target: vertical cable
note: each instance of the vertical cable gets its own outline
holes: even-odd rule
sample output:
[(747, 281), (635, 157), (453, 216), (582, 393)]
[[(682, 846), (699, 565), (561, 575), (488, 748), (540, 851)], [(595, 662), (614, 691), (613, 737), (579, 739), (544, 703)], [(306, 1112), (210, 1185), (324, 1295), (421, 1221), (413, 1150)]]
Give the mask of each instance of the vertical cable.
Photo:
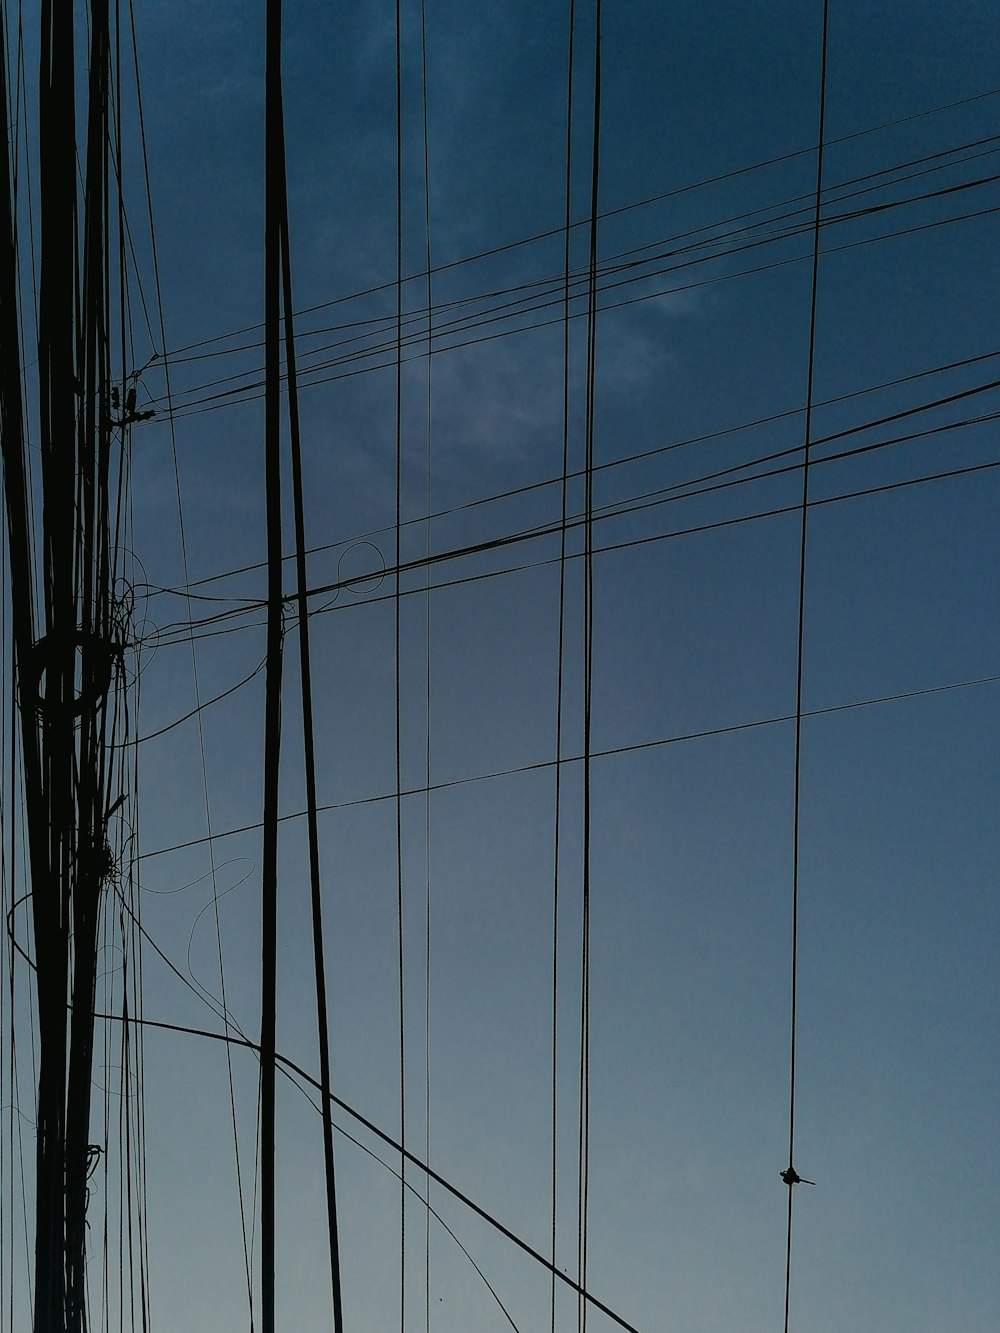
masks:
[(341, 1333), (343, 1326), (342, 1297), (330, 1092), (331, 1078), (328, 1012), (323, 933), (311, 665), (299, 403), (294, 337), (290, 247), (287, 199), (287, 179), (283, 169), (281, 184), (281, 258), (294, 513), (301, 698), (306, 792), (314, 962), (322, 1102), (323, 1138), (334, 1333)]
[[(172, 393), (171, 361), (167, 348), (164, 310), (147, 146), (134, 7), (134, 0), (128, 0), (130, 37), (138, 122), (156, 299), (156, 309), (170, 438), (172, 466), (178, 513), (180, 551), (188, 616), (193, 618), (188, 555)], [(209, 864), (211, 880), (223, 1021), (228, 1032), (232, 1027), (227, 1000), (211, 805), (208, 787), (206, 750), (196, 642), (193, 635), (190, 640), (192, 678), (195, 700)], [(254, 1332), (254, 1308), (251, 1266), (252, 1240), (248, 1242), (231, 1047), (226, 1043), (227, 1072), (244, 1264), (247, 1288), (250, 1333)], [(145, 310), (140, 281), (140, 295)]]
[(280, 182), (282, 174), (281, 111), (281, 0), (266, 0), (265, 175), (265, 252), (264, 275), (265, 325), (265, 459), (267, 555), (267, 644), (265, 702), (262, 896), (261, 1097), (260, 1123), (261, 1165), (261, 1300), (263, 1333), (275, 1332), (275, 1087), (277, 884), (277, 850), (282, 652), (282, 586), (280, 416), (281, 375), (280, 360)]
[[(585, 449), (584, 603), (583, 872), (581, 987), (580, 1123), (579, 1150), (578, 1282), (584, 1290), (587, 1284), (589, 1181), (589, 1155), (590, 939), (591, 837), (591, 764), (593, 644), (593, 492), (596, 347), (601, 88), (601, 0), (596, 0), (591, 191), (589, 227)], [(587, 1325), (587, 1301), (581, 1296), (578, 1306), (578, 1326), (585, 1333)]]
[(794, 1166), (797, 1023), (798, 941), (802, 701), (803, 696), (804, 618), (806, 575), (808, 495), (814, 383), (817, 300), (824, 145), (828, 34), (828, 0), (823, 0), (817, 163), (814, 209), (807, 380), (802, 479), (797, 640), (793, 818), (792, 923), (791, 958), (789, 1113), (789, 1158), (785, 1177), (788, 1189), (784, 1305), (784, 1333), (788, 1333), (792, 1242), (792, 1190), (798, 1179)]
[(556, 720), (555, 743), (552, 919), (550, 1144), (551, 1160), (550, 1187), (551, 1209), (550, 1258), (550, 1333), (556, 1333), (558, 1179), (558, 1093), (559, 897), (561, 866), (562, 752), (563, 717), (569, 451), (571, 240), (572, 126), (574, 56), (575, 0), (569, 0), (566, 109), (565, 187), (564, 221), (562, 462), (556, 689)]
[[(425, 910), (424, 953), (424, 1162), (430, 1163), (430, 1104), (431, 888), (430, 857), (431, 822), (430, 817), (432, 678), (431, 566), (433, 495), (432, 400), (433, 352), (433, 293), (430, 212), (429, 145), (427, 68), (426, 0), (420, 1), (423, 174), (427, 328), (426, 395), (426, 525), (427, 591), (425, 603), (425, 686), (424, 823), (424, 900)], [(430, 1227), (432, 1182), (428, 1174), (424, 1181), (424, 1317), (426, 1333), (430, 1331)]]
[(400, 1332), (405, 1331), (406, 1139), (404, 960), (404, 919), (403, 896), (401, 732), (401, 598), (400, 575), (402, 507), (402, 271), (402, 245), (403, 237), (401, 0), (395, 0), (396, 217), (396, 282), (395, 395), (395, 567), (394, 627), (395, 661), (395, 799), (398, 955), (400, 1157)]

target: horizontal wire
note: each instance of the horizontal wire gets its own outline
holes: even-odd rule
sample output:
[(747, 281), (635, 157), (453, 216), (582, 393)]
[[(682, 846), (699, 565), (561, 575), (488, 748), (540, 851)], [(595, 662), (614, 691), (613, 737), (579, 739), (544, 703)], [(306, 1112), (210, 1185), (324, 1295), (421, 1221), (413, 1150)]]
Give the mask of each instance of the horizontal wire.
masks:
[[(555, 520), (490, 539), (423, 556), (364, 575), (355, 575), (308, 589), (309, 598), (336, 594), (361, 582), (388, 577), (394, 579), (446, 562), (484, 554), (528, 541), (543, 539), (582, 526), (583, 518), (577, 515), (564, 521)], [(651, 494), (659, 497), (651, 500), (642, 495), (616, 504), (629, 506), (597, 514), (594, 521), (603, 522), (650, 508), (677, 503), (720, 490), (746, 485), (798, 469), (797, 463), (719, 484), (716, 478), (801, 452), (801, 446), (794, 446), (679, 483)], [(157, 631), (157, 644), (172, 647), (213, 626), (262, 610), (264, 601), (244, 599), (244, 604), (192, 621), (174, 622)], [(996, 418), (992, 413), (926, 428), (900, 436), (816, 459), (816, 465), (835, 463), (934, 435), (985, 423)], [(1000, 381), (992, 382), (952, 395), (822, 437), (813, 442), (817, 447), (895, 421), (997, 388)], [(664, 494), (663, 490), (674, 490), (685, 487), (690, 488), (680, 495)], [(381, 598), (367, 597), (366, 606)]]
[[(762, 216), (812, 197), (811, 193), (794, 196), (654, 241), (605, 257), (599, 272), (605, 277), (666, 258), (722, 243), (806, 214), (812, 215), (806, 205), (774, 217)], [(936, 165), (888, 179), (830, 200), (834, 203), (841, 203), (933, 173), (944, 171), (998, 152), (995, 146), (999, 137), (994, 135), (959, 145), (856, 177), (831, 187), (829, 191), (846, 190), (849, 186), (872, 181), (876, 178), (934, 161)], [(472, 320), (479, 320), (489, 309), (451, 321), (451, 329), (440, 321), (441, 314), (521, 292), (538, 293), (541, 288), (551, 289), (547, 294), (565, 289), (566, 274), (555, 274), (435, 304), (431, 310), (425, 307), (408, 311), (402, 323), (419, 330), (424, 329), (428, 315), (433, 314), (438, 333), (452, 331)], [(302, 339), (313, 338), (326, 334), (368, 327), (370, 331), (312, 348), (305, 356), (315, 357), (324, 352), (394, 330), (395, 320), (391, 313), (303, 331)], [(752, 218), (760, 218), (759, 222), (752, 226), (743, 226), (668, 251), (661, 248)], [(188, 387), (184, 392), (190, 394), (262, 372), (259, 367)], [(260, 349), (264, 343), (257, 341), (207, 355), (215, 357)], [(914, 196), (878, 207), (897, 207), (935, 196), (938, 192)], [(581, 268), (572, 272), (572, 285), (583, 288), (588, 280), (588, 269)], [(770, 240), (798, 234), (803, 228), (797, 227), (779, 234), (769, 233)], [(842, 221), (865, 215), (867, 210), (856, 213), (835, 216), (830, 221)], [(519, 305), (532, 298), (524, 295), (493, 310)], [(641, 259), (632, 258), (649, 249), (659, 249), (660, 253)], [(968, 182), (949, 187), (951, 191), (967, 188), (980, 182)], [(364, 349), (358, 355), (369, 355), (374, 349)], [(941, 157), (953, 157), (952, 161), (940, 162)], [(975, 148), (983, 150), (976, 153), (966, 151)], [(415, 337), (408, 340), (411, 344), (419, 339)], [(954, 157), (963, 151), (967, 156)]]
[[(560, 306), (565, 298), (556, 278), (544, 280), (550, 290), (535, 297), (518, 299), (438, 326), (435, 335), (436, 346), (404, 359), (407, 363), (549, 326), (556, 320), (537, 320), (517, 327), (457, 342), (441, 341), (489, 325), (519, 319)], [(599, 290), (603, 294), (798, 237), (809, 236), (813, 225), (807, 221), (778, 233), (732, 245), (717, 253), (703, 254), (642, 273), (631, 271), (673, 256), (669, 251), (642, 261), (603, 270)], [(184, 391), (191, 394), (252, 375), (258, 377), (247, 383), (179, 403), (170, 413), (174, 421), (258, 399), (262, 383), (259, 367), (201, 384)], [(393, 362), (386, 361), (321, 377), (319, 372), (389, 356), (396, 343), (387, 336), (383, 342), (302, 368), (302, 387), (312, 387), (388, 368)], [(823, 229), (995, 183), (1000, 177), (996, 174), (897, 201), (879, 204), (822, 219)], [(809, 257), (803, 255), (648, 293), (626, 300), (601, 303), (601, 313), (801, 262)], [(979, 217), (998, 210), (994, 208), (966, 213), (826, 248), (823, 254), (833, 254)], [(405, 346), (424, 347), (427, 338), (416, 318), (414, 332), (402, 340)], [(627, 271), (629, 275), (610, 282), (607, 277)], [(161, 411), (154, 421), (164, 421), (167, 414)], [(570, 317), (582, 318), (582, 309)]]
[[(594, 465), (595, 474), (660, 456), (673, 451), (775, 423), (802, 414), (804, 407), (796, 407), (700, 435), (687, 438)], [(997, 358), (1000, 354), (998, 349), (911, 373), (817, 402), (814, 409), (842, 404), (857, 398)], [(470, 511), (479, 507), (513, 498), (563, 483), (561, 475), (529, 483), (402, 521), (408, 527)], [(266, 562), (256, 562), (205, 576), (188, 584), (171, 587), (146, 583), (135, 585), (150, 595), (185, 595), (196, 588), (264, 569)], [(342, 547), (355, 549), (387, 530), (380, 528), (309, 548), (306, 554), (312, 556)], [(567, 480), (575, 480), (583, 476), (581, 469), (567, 473)], [(360, 576), (355, 582), (375, 576), (382, 571), (373, 571), (370, 575)], [(200, 597), (201, 600), (235, 600), (230, 598)], [(295, 557), (290, 554), (282, 558), (290, 562)], [(254, 599), (237, 599), (257, 604)]]
[[(733, 724), (591, 751), (591, 759), (609, 758), (656, 748), (766, 728), (795, 721), (796, 713), (786, 713)], [(802, 712), (802, 718), (819, 718), (896, 702), (926, 697), (1000, 682), (1000, 673), (945, 684), (864, 699)], [(573, 754), (557, 760), (543, 760), (528, 764), (444, 781), (405, 788), (399, 793), (401, 797), (421, 796), (477, 783), (553, 769), (557, 764), (565, 765), (582, 762), (582, 756)], [(263, 824), (258, 821), (182, 842), (139, 853), (136, 860), (146, 860), (203, 845), (209, 842), (260, 830)], [(317, 807), (317, 813), (327, 813), (394, 801), (397, 793), (393, 792), (326, 804)], [(299, 810), (279, 816), (279, 824), (305, 818), (306, 811)], [(799, 512), (802, 505), (795, 505), (788, 512)]]
[[(609, 554), (650, 544), (686, 537), (799, 512), (799, 505), (785, 505), (643, 537), (630, 539), (594, 548), (594, 554)], [(1000, 459), (956, 468), (845, 492), (810, 501), (810, 507), (838, 503), (916, 486), (994, 470), (1000, 467)], [(402, 590), (400, 596), (419, 595), (557, 565), (560, 557), (551, 557), (469, 575), (459, 576), (433, 584)], [(369, 605), (393, 599), (394, 593), (360, 602), (334, 605), (335, 600), (310, 612), (315, 615)], [(196, 637), (202, 638), (220, 637), (261, 627), (264, 622), (258, 621), (216, 630), (207, 630)], [(174, 638), (169, 646), (185, 643), (188, 639)], [(566, 557), (570, 562), (581, 558), (580, 554), (571, 554)], [(975, 421), (995, 420), (993, 415)], [(966, 426), (973, 423), (957, 423)]]
[[(601, 221), (665, 201), (805, 156), (814, 155), (817, 146), (814, 144), (708, 177), (635, 202), (604, 211), (598, 216)], [(867, 127), (827, 141), (827, 149), (907, 124), (994, 98), (1000, 95), (1000, 88), (992, 88), (971, 96)], [(564, 235), (565, 227), (556, 227), (435, 266), (431, 270), (432, 276), (518, 248)], [(362, 297), (395, 290), (396, 283), (391, 281), (294, 311), (295, 319)], [(263, 323), (254, 323), (238, 329), (180, 346), (169, 353), (167, 359), (172, 361), (185, 352), (263, 329)], [(404, 284), (427, 278), (425, 268), (403, 278)], [(573, 230), (590, 224), (588, 217), (571, 224)]]
[[(598, 312), (604, 314), (659, 299), (686, 293), (742, 278), (756, 276), (805, 262), (810, 256), (803, 253), (767, 263), (601, 304)], [(1000, 209), (998, 205), (916, 225), (827, 248), (822, 252), (826, 256), (843, 253), (957, 224), (995, 215)], [(562, 324), (562, 316), (554, 316), (511, 329), (502, 329), (430, 350), (418, 351), (402, 360), (405, 366), (428, 358)], [(164, 414), (154, 417), (150, 425), (172, 420), (181, 420), (258, 401), (263, 397), (262, 392), (249, 392), (255, 386), (248, 386), (246, 397), (235, 397), (236, 390), (199, 400), (204, 404), (191, 403), (170, 415)], [(312, 379), (299, 387), (313, 388), (394, 368), (395, 361), (387, 360), (373, 365), (365, 365)], [(624, 286), (636, 281), (648, 281), (654, 274), (609, 285), (613, 287)], [(585, 311), (570, 314), (572, 321), (584, 317)], [(555, 308), (561, 303), (554, 299), (547, 304)], [(412, 345), (421, 347), (421, 339), (415, 338)], [(483, 322), (496, 322), (507, 315)]]

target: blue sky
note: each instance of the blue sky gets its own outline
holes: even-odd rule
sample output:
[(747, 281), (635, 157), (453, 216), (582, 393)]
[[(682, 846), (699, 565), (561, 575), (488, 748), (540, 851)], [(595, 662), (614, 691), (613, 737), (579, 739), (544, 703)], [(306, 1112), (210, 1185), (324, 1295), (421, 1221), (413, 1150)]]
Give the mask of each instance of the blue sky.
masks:
[[(642, 1333), (780, 1329), (784, 1289), (795, 696), (801, 485), (822, 7), (816, 3), (604, 5), (599, 262), (649, 261), (602, 277), (596, 344), (595, 522), (591, 900), (589, 1289)], [(804, 621), (796, 1167), (817, 1185), (796, 1190), (790, 1326), (810, 1333), (993, 1330), (1000, 1315), (998, 1279), (997, 777), (1000, 758), (997, 468), (891, 489), (897, 482), (998, 462), (996, 423), (997, 389), (912, 412), (999, 379), (995, 283), (999, 95), (995, 6), (832, 0), (829, 25), (824, 217), (897, 204), (823, 227), (817, 289), (813, 439)], [(420, 7), (403, 2), (403, 270), (421, 275), (430, 245), (435, 356), (427, 360), (426, 279), (406, 281), (401, 417), (404, 561), (542, 526), (534, 539), (434, 564), (401, 577), (401, 755), (402, 797), (407, 1145), (540, 1252), (550, 1247), (553, 894), (563, 395), (567, 6), (426, 2), (429, 233), (425, 230)], [(395, 12), (390, 6), (285, 6), (285, 89), (292, 255), (300, 343), (310, 585), (359, 580), (312, 601), (324, 900), (335, 1091), (393, 1138), (400, 1137), (395, 770), (395, 472)], [(195, 707), (189, 622), (224, 611), (233, 633), (195, 639), (201, 700), (235, 686), (264, 658), (263, 569), (264, 552), (263, 405), (255, 391), (210, 397), (259, 378), (263, 217), (263, 18), (239, 4), (138, 6), (136, 24), (190, 579), (207, 601), (185, 599), (169, 414), (157, 364), (139, 382), (157, 418), (134, 432), (132, 542), (149, 585), (137, 733), (147, 737)], [(258, 1031), (263, 672), (194, 719), (140, 744), (131, 887), (147, 932), (184, 975), (217, 998), (221, 938), (229, 1013), (252, 1039)], [(248, 1310), (226, 1058), (221, 1044), (147, 1029), (144, 1052), (151, 1305), (155, 1320), (202, 1333), (246, 1329)], [(583, 564), (576, 525), (565, 562), (557, 1081), (558, 1267), (575, 1272), (582, 864)], [(412, 1197), (406, 1212), (406, 1330), (549, 1329), (549, 1277), (435, 1185), (430, 1200), (503, 1299), (509, 1320), (452, 1237)], [(399, 1157), (340, 1113), (337, 1161), (348, 1330), (376, 1333), (399, 1326)], [(329, 1327), (319, 1117), (299, 1091), (278, 1089), (278, 1326)], [(285, 638), (278, 1048), (317, 1069), (295, 625)], [(594, 6), (577, 5), (571, 214), (589, 213)], [(580, 294), (569, 327), (569, 515), (582, 513), (586, 335)], [(221, 1021), (145, 946), (145, 1016), (220, 1031)], [(253, 1227), (257, 1065), (237, 1049), (232, 1068), (248, 1233)], [(153, 297), (152, 257), (135, 132), (126, 146), (127, 196), (144, 294)], [(135, 287), (135, 369), (165, 348), (143, 331)], [(512, 290), (535, 293), (535, 310), (500, 320)], [(825, 456), (918, 433), (921, 437), (826, 464)], [(571, 266), (587, 264), (587, 227), (572, 232)], [(577, 1327), (569, 1291), (557, 1302), (556, 1329)], [(118, 1207), (114, 1164), (92, 1190)], [(24, 1301), (24, 1260), (5, 1265)]]

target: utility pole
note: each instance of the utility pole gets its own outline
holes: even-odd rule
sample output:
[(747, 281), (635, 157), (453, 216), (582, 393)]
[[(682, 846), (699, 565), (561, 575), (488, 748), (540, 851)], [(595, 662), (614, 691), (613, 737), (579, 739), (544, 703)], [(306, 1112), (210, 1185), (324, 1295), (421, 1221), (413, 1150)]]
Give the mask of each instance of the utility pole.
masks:
[[(38, 397), (41, 499), (32, 514), (22, 381), (13, 163), (6, 122), (0, 132), (0, 423), (10, 558), (12, 629), (24, 769), (39, 1030), (35, 1194), (34, 1333), (86, 1333), (85, 1257), (96, 964), (102, 892), (113, 868), (106, 829), (115, 756), (109, 746), (109, 696), (120, 685), (121, 643), (116, 641), (109, 507), (113, 423), (109, 404), (108, 265), (106, 226), (109, 186), (109, 0), (90, 0), (87, 136), (84, 171), (81, 245), (76, 122), (74, 5), (71, 0), (42, 0), (38, 98), (40, 269), (38, 312)], [(43, 534), (40, 562), (31, 546), (32, 524)], [(0, 87), (8, 67), (6, 50), (0, 60)]]

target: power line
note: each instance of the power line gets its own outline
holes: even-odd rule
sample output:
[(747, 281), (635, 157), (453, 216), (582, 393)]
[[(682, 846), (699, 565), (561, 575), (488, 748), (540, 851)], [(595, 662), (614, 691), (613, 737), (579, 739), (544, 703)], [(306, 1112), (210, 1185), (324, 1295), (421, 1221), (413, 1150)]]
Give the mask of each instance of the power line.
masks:
[[(792, 712), (712, 728), (592, 751), (591, 760), (609, 758), (651, 749), (765, 728), (795, 721), (796, 714)], [(1000, 674), (983, 676), (932, 687), (895, 693), (801, 712), (803, 718), (818, 718), (894, 702), (920, 698), (1000, 682)], [(429, 784), (430, 792), (444, 791), (480, 782), (550, 770), (558, 762), (565, 766), (582, 761), (582, 754), (572, 754), (558, 760), (543, 760), (510, 768)], [(382, 803), (397, 799), (393, 792), (319, 805), (318, 812), (325, 813)], [(147, 860), (205, 844), (209, 838), (202, 836), (137, 854), (137, 860)], [(214, 834), (215, 840), (261, 830), (262, 824), (255, 822), (231, 828)], [(400, 795), (405, 798), (425, 794), (427, 787), (420, 785), (403, 789)], [(305, 817), (304, 809), (279, 815), (279, 822), (288, 822)], [(786, 512), (799, 513), (798, 505)]]
[(807, 523), (809, 507), (809, 476), (812, 441), (812, 408), (814, 393), (820, 234), (826, 104), (828, 33), (828, 0), (823, 0), (822, 16), (818, 136), (812, 266), (809, 318), (807, 384), (802, 477), (801, 526), (797, 626), (795, 725), (793, 793), (793, 836), (790, 1013), (789, 1144), (788, 1167), (784, 1175), (788, 1189), (785, 1279), (784, 1290), (784, 1333), (788, 1333), (793, 1223), (793, 1185), (798, 1179), (794, 1166), (794, 1144), (797, 1034), (798, 924), (801, 809), (801, 756), (805, 604), (807, 561)]
[[(472, 330), (541, 314), (561, 304), (557, 278), (549, 277), (542, 283), (548, 290), (536, 295), (500, 304), (436, 327), (437, 346), (430, 352), (420, 351), (405, 360), (412, 361), (559, 324), (562, 317), (543, 318), (467, 339), (459, 336)], [(632, 263), (609, 267), (598, 289), (606, 294), (764, 247), (774, 246), (811, 233), (812, 227), (804, 222), (779, 232), (733, 243), (725, 249), (663, 264), (701, 246), (689, 246)], [(387, 337), (382, 342), (314, 364), (302, 372), (310, 377), (302, 387), (313, 387), (389, 368), (393, 361), (376, 359), (390, 354), (396, 343)], [(174, 409), (178, 420), (258, 399), (263, 383), (256, 368), (190, 388), (192, 394), (256, 374), (251, 382), (188, 400)], [(601, 311), (615, 310), (804, 262), (809, 255), (793, 256), (672, 286), (662, 286), (636, 296), (601, 302)], [(994, 175), (902, 199), (828, 216), (821, 221), (823, 229), (995, 183), (1000, 176)], [(828, 253), (847, 251), (994, 214), (999, 208), (989, 206), (828, 247)], [(406, 346), (420, 346), (424, 338), (419, 328), (405, 338)], [(575, 313), (572, 318), (585, 318), (585, 309)], [(661, 264), (642, 273), (636, 269)], [(459, 341), (443, 342), (448, 337), (459, 337)], [(322, 375), (320, 371), (335, 370), (334, 374)], [(582, 286), (584, 277), (573, 281)]]
[[(810, 232), (809, 208), (801, 203), (814, 197), (803, 193), (720, 219), (606, 257), (598, 270), (606, 278), (670, 258), (715, 248), (728, 241), (731, 246), (706, 257), (714, 259), (746, 247), (736, 244), (763, 230), (763, 244)], [(516, 298), (464, 315), (459, 315), (437, 329), (438, 336), (473, 327), (487, 314), (514, 309), (525, 302), (557, 293), (563, 280), (559, 274), (549, 275), (479, 292), (442, 303), (408, 310), (402, 322), (416, 331), (406, 341), (420, 342), (426, 316), (459, 311), (504, 297)], [(827, 201), (839, 204), (936, 172), (942, 172), (996, 153), (997, 135), (968, 142), (847, 179), (828, 190), (849, 191)], [(310, 357), (389, 332), (393, 317), (380, 315), (307, 330), (307, 338), (368, 328), (362, 332), (310, 349)], [(993, 176), (981, 180), (960, 182), (942, 189), (830, 216), (823, 224), (853, 220), (885, 209), (896, 208), (992, 182)], [(259, 367), (190, 386), (190, 394), (260, 373)], [(388, 342), (381, 347), (362, 349), (309, 368), (315, 370), (388, 349)], [(205, 355), (212, 358), (261, 349), (260, 341)], [(571, 270), (571, 285), (586, 295), (587, 269)], [(805, 214), (803, 220), (780, 231), (770, 230), (778, 223), (789, 223)], [(181, 359), (187, 363), (205, 358), (194, 357)], [(652, 248), (658, 253), (637, 258)], [(852, 185), (865, 185), (863, 189), (847, 190)], [(769, 216), (783, 208), (790, 211)]]
[[(278, 185), (280, 196), (282, 302), (284, 313), (296, 567), (296, 594), (299, 617), (300, 690), (307, 807), (311, 910), (322, 1110), (324, 1159), (333, 1321), (333, 1333), (343, 1333), (343, 1302), (332, 1121), (330, 1115), (331, 1061), (321, 893), (312, 679), (307, 591), (306, 544), (300, 418), (297, 385), (288, 204), (283, 150)], [(280, 555), (277, 564), (279, 592), (281, 575)]]
[[(594, 465), (595, 474), (664, 455), (696, 444), (711, 442), (727, 436), (773, 424), (800, 414), (805, 407), (795, 407), (728, 427), (675, 441)], [(813, 409), (840, 405), (858, 398), (955, 370), (963, 369), (1000, 356), (998, 349), (932, 367), (814, 402)], [(513, 498), (562, 483), (562, 476), (554, 476), (492, 494), (404, 521), (404, 526), (411, 526), (470, 511), (481, 506)], [(222, 580), (265, 569), (266, 561), (245, 565), (200, 578), (179, 588), (170, 588), (147, 584), (141, 585), (150, 596), (168, 593), (176, 595)], [(343, 540), (308, 548), (306, 555), (319, 554), (342, 546), (350, 550), (385, 530), (376, 528)], [(581, 470), (566, 471), (566, 481), (575, 480), (583, 475)], [(192, 594), (200, 600), (233, 600), (207, 597), (203, 594)], [(839, 437), (835, 434), (826, 437), (826, 442)], [(295, 558), (292, 554), (283, 557), (287, 562)], [(253, 605), (258, 605), (255, 599), (245, 599)]]
[[(817, 147), (813, 144), (704, 178), (653, 196), (605, 211), (598, 219), (603, 220), (659, 203), (815, 153)], [(993, 88), (974, 95), (870, 126), (828, 141), (829, 148), (1000, 96), (1000, 88)], [(438, 274), (531, 244), (561, 236), (564, 229), (562, 225), (439, 265), (433, 271)], [(395, 290), (395, 281), (380, 284), (295, 311), (297, 318), (366, 296)], [(169, 355), (174, 358), (183, 353), (231, 338), (262, 330), (264, 325), (256, 323), (173, 349)], [(425, 272), (413, 272), (402, 279), (405, 284), (426, 277)], [(571, 224), (574, 229), (587, 226), (588, 217)]]
[[(802, 446), (791, 446), (735, 465), (635, 496), (595, 514), (593, 522), (606, 522), (648, 509), (661, 507), (797, 471), (800, 465), (794, 462), (737, 478), (732, 474), (797, 455)], [(437, 564), (484, 554), (518, 544), (554, 536), (564, 529), (562, 520), (538, 524), (497, 537), (435, 553), (429, 560), (423, 555), (396, 567), (386, 566), (378, 576), (396, 578)], [(997, 418), (995, 412), (929, 427), (815, 459), (813, 466), (840, 462), (932, 436), (986, 423)], [(1000, 381), (990, 381), (974, 387), (812, 440), (812, 448), (826, 444), (927, 411), (1000, 388)], [(157, 641), (163, 645), (185, 640), (189, 631), (209, 633), (211, 628), (264, 608), (259, 600), (200, 619), (170, 626), (158, 632)], [(356, 577), (318, 585), (309, 590), (310, 597), (336, 595), (358, 581)], [(580, 529), (585, 525), (585, 513), (566, 520), (565, 530)], [(610, 549), (622, 549), (622, 543), (612, 547), (597, 547), (597, 553)], [(688, 529), (663, 535), (667, 537), (686, 535)], [(385, 599), (372, 596), (365, 599), (366, 605)], [(872, 493), (885, 487), (875, 487), (859, 493)], [(332, 607), (320, 607), (310, 613), (317, 614)], [(402, 590), (399, 595), (410, 595), (414, 590)], [(768, 511), (761, 511), (761, 517), (780, 511)], [(706, 530), (702, 524), (690, 531)], [(853, 498), (853, 492), (838, 498)]]
[[(554, 1271), (558, 1280), (628, 1333), (639, 1333), (638, 1329), (568, 1275), (559, 1271), (547, 1258), (467, 1195), (344, 1100), (331, 1093), (330, 1101), (360, 1125), (477, 1215), (482, 1220), (549, 1272)], [(227, 1033), (217, 1033), (184, 1025), (149, 1019), (129, 1018), (128, 1022), (158, 1029), (244, 1047), (261, 1054), (261, 1047), (244, 1037)], [(316, 1090), (320, 1090), (320, 1083), (294, 1061), (278, 1052), (275, 1057), (278, 1063), (294, 1073)], [(120, 1015), (100, 1014), (95, 1016), (122, 1022)]]

